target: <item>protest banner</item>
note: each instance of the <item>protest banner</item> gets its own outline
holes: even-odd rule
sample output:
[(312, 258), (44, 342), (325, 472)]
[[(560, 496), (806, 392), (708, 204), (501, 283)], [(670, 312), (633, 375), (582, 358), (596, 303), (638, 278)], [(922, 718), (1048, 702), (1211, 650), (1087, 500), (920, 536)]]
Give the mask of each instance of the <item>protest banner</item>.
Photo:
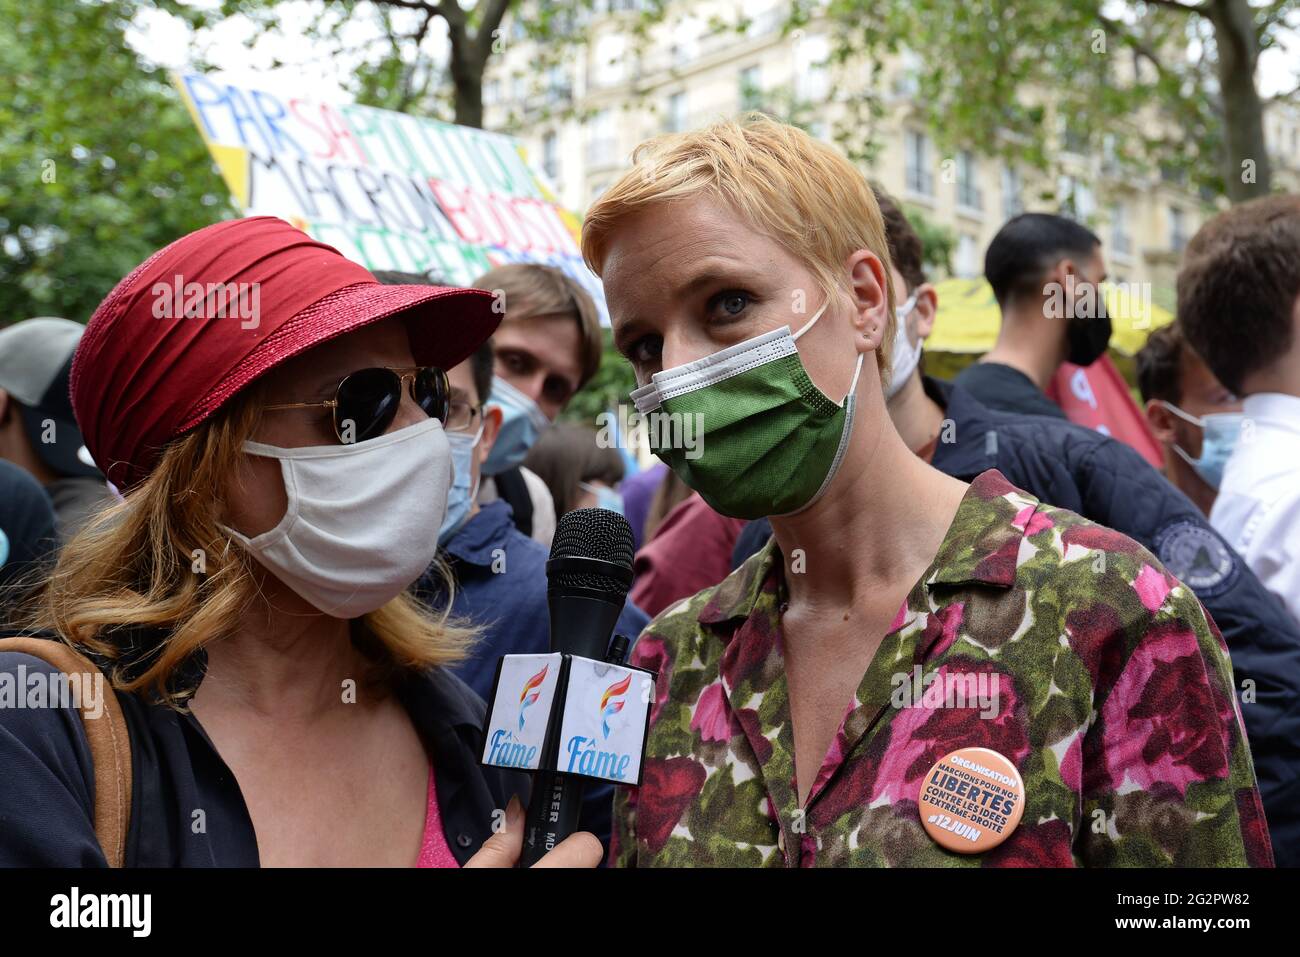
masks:
[(507, 135), (365, 106), (324, 102), (303, 96), (287, 96), (257, 88), (256, 81), (186, 71), (172, 77), (243, 215), (277, 215), (370, 269), (391, 269), (430, 275), (441, 282), (465, 287), (493, 266), (513, 262), (538, 262), (563, 269), (592, 294), (607, 325), (608, 319), (599, 281), (583, 263), (578, 246), (579, 223), (528, 163), (521, 142)]

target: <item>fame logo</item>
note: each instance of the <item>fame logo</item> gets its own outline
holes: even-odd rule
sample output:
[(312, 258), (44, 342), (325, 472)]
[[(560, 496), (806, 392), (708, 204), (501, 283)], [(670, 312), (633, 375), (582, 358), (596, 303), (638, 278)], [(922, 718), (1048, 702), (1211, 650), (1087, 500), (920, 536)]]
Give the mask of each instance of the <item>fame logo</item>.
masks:
[(526, 710), (540, 698), (540, 691), (538, 690), (544, 681), (549, 669), (549, 662), (540, 671), (525, 682), (520, 697), (519, 722), (519, 731), (523, 730), (526, 718)]
[(607, 739), (611, 731), (608, 720), (623, 709), (625, 702), (622, 697), (629, 689), (632, 675), (629, 673), (621, 680), (609, 686), (604, 692), (601, 699), (600, 710), (603, 735)]

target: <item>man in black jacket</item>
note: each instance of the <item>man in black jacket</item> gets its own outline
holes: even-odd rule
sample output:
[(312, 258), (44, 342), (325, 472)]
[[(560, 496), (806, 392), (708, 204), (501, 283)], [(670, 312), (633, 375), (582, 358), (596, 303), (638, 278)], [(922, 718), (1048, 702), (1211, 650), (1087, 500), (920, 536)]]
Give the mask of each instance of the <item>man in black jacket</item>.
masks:
[[(1300, 630), (1284, 608), (1213, 529), (1196, 506), (1130, 447), (1084, 426), (1044, 416), (998, 412), (983, 405), (959, 384), (946, 383), (895, 365), (906, 380), (892, 384), (888, 407), (901, 436), (937, 469), (966, 481), (994, 467), (1011, 483), (1047, 503), (1070, 510), (1127, 535), (1143, 545), (1196, 594), (1220, 630), (1229, 649), (1241, 707), (1278, 866), (1300, 866), (1300, 650)], [(878, 192), (894, 267), (893, 283), (901, 298), (923, 288), (919, 239), (896, 206)], [(901, 333), (918, 342), (928, 333), (934, 311), (932, 290), (917, 299), (923, 305), (900, 317)], [(771, 533), (767, 520), (751, 521), (738, 539), (732, 561), (737, 565), (763, 545)], [(895, 362), (910, 349), (895, 347)]]

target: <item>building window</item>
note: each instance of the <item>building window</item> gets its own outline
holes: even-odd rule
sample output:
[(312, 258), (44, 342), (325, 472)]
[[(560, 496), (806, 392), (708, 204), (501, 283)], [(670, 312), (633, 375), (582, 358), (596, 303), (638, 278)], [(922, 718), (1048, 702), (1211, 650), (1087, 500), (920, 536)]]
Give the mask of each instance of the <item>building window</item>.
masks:
[(704, 31), (703, 21), (693, 15), (686, 15), (676, 22), (672, 31), (672, 42), (670, 48), (670, 54), (673, 66), (681, 67), (690, 64), (700, 56), (700, 38)]
[(1120, 172), (1119, 156), (1116, 137), (1113, 133), (1106, 133), (1102, 141), (1102, 156), (1101, 169), (1106, 176), (1117, 176)]
[(801, 38), (796, 44), (794, 51), (795, 80), (797, 97), (801, 102), (818, 104), (823, 103), (828, 99), (830, 92), (829, 62), (830, 56), (830, 46), (828, 38), (824, 35), (815, 35)]
[(760, 70), (759, 65), (752, 65), (740, 71), (739, 76), (739, 98), (741, 111), (762, 109), (762, 96)]
[(957, 205), (969, 210), (982, 211), (983, 207), (982, 194), (977, 184), (977, 162), (972, 152), (968, 150), (961, 150), (957, 157)]
[(921, 58), (914, 52), (910, 50), (905, 50), (901, 52), (899, 68), (894, 79), (894, 92), (903, 97), (916, 97), (919, 93), (919, 79), (923, 65)]
[(1111, 247), (1116, 254), (1127, 256), (1132, 253), (1132, 239), (1129, 232), (1127, 209), (1122, 203), (1117, 203), (1112, 206), (1111, 213)]
[(543, 169), (548, 178), (554, 183), (558, 178), (558, 138), (554, 130), (546, 133), (543, 139)]
[(613, 113), (609, 108), (596, 113), (588, 128), (588, 162), (593, 165), (609, 164), (615, 162), (617, 157), (617, 147)]
[(975, 237), (964, 233), (959, 235), (957, 244), (955, 270), (958, 278), (972, 278), (977, 276), (982, 272), (978, 258), (978, 246)]
[(1023, 193), (1023, 183), (1018, 169), (1006, 163), (1002, 169), (1001, 178), (1002, 200), (1002, 210), (1004, 219), (1010, 219), (1024, 212)]
[(1184, 210), (1176, 206), (1171, 206), (1169, 210), (1170, 216), (1170, 248), (1175, 252), (1182, 252), (1189, 239), (1185, 214)]
[(553, 65), (547, 70), (545, 99), (548, 104), (554, 104), (571, 99), (572, 95), (572, 88), (563, 65)]
[(929, 197), (934, 195), (934, 179), (930, 159), (930, 141), (925, 133), (907, 129), (905, 136), (905, 183), (907, 191), (915, 195)]
[(665, 116), (665, 130), (669, 132), (680, 132), (686, 129), (687, 125), (686, 110), (686, 94), (683, 90), (669, 95)]
[(1058, 194), (1061, 214), (1083, 222), (1087, 221), (1094, 213), (1096, 208), (1093, 194), (1090, 188), (1076, 177), (1070, 176), (1061, 176), (1058, 180)]
[(781, 5), (771, 0), (764, 2), (749, 5), (760, 8), (750, 13), (745, 30), (747, 36), (753, 38), (759, 37), (778, 31), (785, 19), (785, 12), (781, 9)]
[(595, 49), (595, 84), (599, 86), (609, 86), (619, 83), (624, 79), (626, 66), (626, 37), (622, 34), (606, 34), (598, 40)]

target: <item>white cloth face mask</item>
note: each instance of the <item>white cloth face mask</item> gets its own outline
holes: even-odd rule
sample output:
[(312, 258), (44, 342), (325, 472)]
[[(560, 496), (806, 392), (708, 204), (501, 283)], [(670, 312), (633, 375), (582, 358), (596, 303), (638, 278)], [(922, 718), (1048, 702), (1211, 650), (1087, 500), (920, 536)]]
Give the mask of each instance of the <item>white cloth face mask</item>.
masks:
[(896, 308), (896, 328), (894, 348), (891, 354), (891, 374), (889, 384), (885, 392), (886, 400), (891, 399), (900, 392), (919, 364), (922, 352), (922, 344), (919, 340), (913, 347), (907, 329), (907, 319), (916, 306), (919, 289), (914, 291), (904, 303)]
[(451, 450), (439, 420), (431, 419), (360, 443), (288, 448), (245, 442), (243, 448), (246, 453), (280, 460), (288, 505), (284, 516), (274, 528), (250, 539), (234, 529), (224, 528), (272, 573), (320, 611), (337, 618), (355, 618), (380, 608), (419, 578), (436, 555), (438, 533), (444, 518), (452, 472)]

